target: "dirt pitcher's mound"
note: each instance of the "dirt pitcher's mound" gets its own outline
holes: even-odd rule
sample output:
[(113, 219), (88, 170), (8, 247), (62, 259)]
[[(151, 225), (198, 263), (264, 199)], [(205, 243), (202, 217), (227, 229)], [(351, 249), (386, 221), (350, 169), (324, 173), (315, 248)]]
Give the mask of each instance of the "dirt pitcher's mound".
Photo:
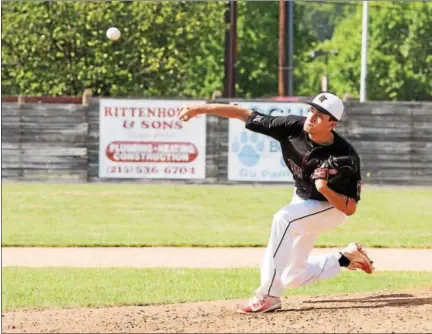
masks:
[(352, 332), (371, 333), (430, 333), (432, 329), (432, 290), (389, 292), (382, 293), (348, 294), (288, 297), (284, 299), (283, 309), (275, 313), (252, 315), (234, 314), (236, 306), (244, 300), (201, 302), (158, 306), (66, 309), (58, 310), (32, 310), (3, 313), (3, 333), (20, 332), (90, 333), (133, 332), (147, 333), (154, 332), (192, 332), (196, 333), (219, 332), (294, 333), (298, 332), (319, 333), (348, 333)]

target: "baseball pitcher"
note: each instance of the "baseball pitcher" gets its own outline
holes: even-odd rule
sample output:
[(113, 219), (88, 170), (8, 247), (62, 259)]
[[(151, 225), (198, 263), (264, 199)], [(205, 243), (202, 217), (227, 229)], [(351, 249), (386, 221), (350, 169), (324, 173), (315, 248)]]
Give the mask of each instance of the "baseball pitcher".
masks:
[(272, 137), (280, 143), (284, 161), (292, 174), (295, 182), (295, 189), (291, 202), (274, 214), (270, 235), (261, 266), (261, 284), (248, 303), (237, 310), (241, 313), (260, 313), (278, 310), (281, 306), (281, 296), (284, 289), (295, 288), (332, 277), (339, 273), (342, 266), (352, 270), (359, 269), (369, 274), (374, 270), (372, 262), (358, 243), (352, 242), (342, 252), (318, 256), (309, 256), (320, 233), (327, 231), (344, 223), (348, 217), (356, 212), (361, 190), (360, 158), (351, 144), (334, 131), (344, 112), (344, 104), (340, 98), (330, 93), (321, 93), (312, 100), (307, 117), (295, 116), (270, 116), (235, 105), (215, 104), (189, 105), (182, 107), (179, 117), (181, 121), (186, 121), (200, 114), (208, 114), (237, 119), (244, 121), (246, 129)]

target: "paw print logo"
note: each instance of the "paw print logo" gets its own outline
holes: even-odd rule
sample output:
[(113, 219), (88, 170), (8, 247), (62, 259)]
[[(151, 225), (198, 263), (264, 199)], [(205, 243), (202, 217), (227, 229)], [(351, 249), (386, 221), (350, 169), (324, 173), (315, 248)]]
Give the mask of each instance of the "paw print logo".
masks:
[(261, 152), (265, 151), (264, 150), (264, 138), (258, 134), (251, 132), (244, 131), (240, 134), (240, 138), (235, 138), (232, 144), (232, 151), (237, 154), (238, 158), (244, 166), (249, 167), (256, 165), (259, 161)]

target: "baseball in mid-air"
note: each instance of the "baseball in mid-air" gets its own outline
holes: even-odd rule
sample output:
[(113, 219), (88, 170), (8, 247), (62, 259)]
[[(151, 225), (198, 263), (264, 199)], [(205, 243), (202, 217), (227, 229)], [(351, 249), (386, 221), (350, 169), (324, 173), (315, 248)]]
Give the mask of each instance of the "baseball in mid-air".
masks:
[(119, 39), (121, 35), (120, 30), (118, 28), (114, 27), (111, 27), (107, 30), (106, 34), (109, 39), (113, 41), (115, 41)]

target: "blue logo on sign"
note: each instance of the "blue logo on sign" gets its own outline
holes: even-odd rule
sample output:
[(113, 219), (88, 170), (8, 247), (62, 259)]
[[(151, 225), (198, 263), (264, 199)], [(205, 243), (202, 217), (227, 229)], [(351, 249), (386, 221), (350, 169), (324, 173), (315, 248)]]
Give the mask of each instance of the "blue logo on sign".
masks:
[(264, 138), (263, 136), (253, 132), (242, 131), (239, 138), (235, 138), (232, 144), (232, 151), (237, 154), (237, 156), (240, 161), (244, 166), (249, 167), (255, 166), (259, 161), (260, 157), (260, 153), (264, 151)]

